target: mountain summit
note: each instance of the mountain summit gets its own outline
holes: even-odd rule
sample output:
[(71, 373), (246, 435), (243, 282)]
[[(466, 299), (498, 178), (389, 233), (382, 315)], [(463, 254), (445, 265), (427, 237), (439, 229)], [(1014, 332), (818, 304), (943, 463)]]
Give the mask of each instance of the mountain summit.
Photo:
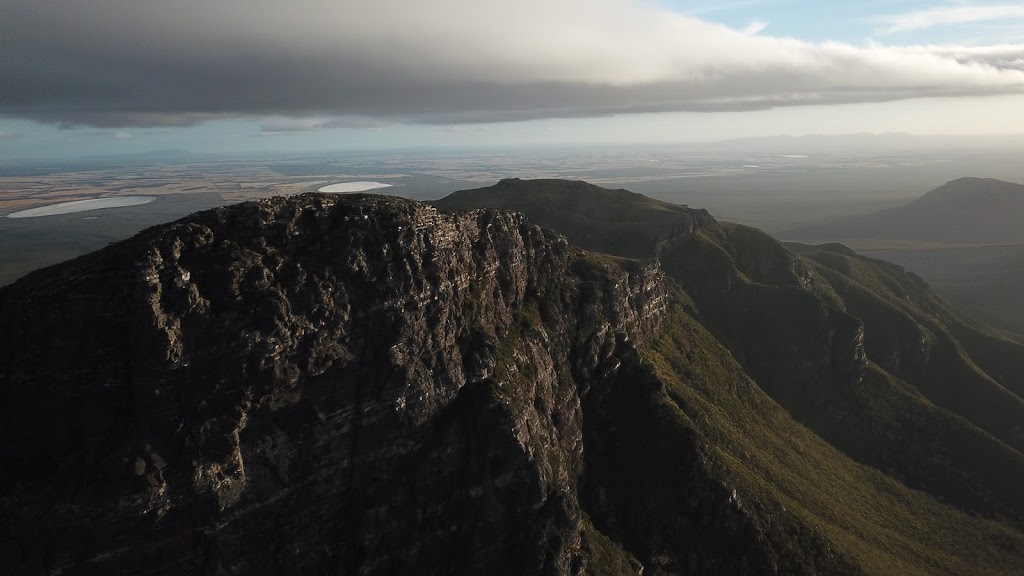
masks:
[[(898, 268), (825, 246), (793, 253), (759, 230), (717, 221), (705, 212), (575, 182), (509, 181), (426, 205), (396, 198), (313, 194), (260, 201), (199, 213), (0, 288), (0, 518), (0, 563), (12, 573), (387, 574), (1014, 574), (1024, 572), (1024, 398), (1024, 348), (977, 331), (954, 317), (920, 280)], [(516, 202), (519, 213), (478, 207)]]
[(1024, 186), (989, 178), (959, 178), (933, 190), (905, 206), (877, 213), (847, 218), (828, 224), (800, 229), (784, 235), (795, 240), (839, 240), (860, 239), (883, 240), (911, 240), (946, 243), (964, 243), (975, 244), (1024, 242)]
[(470, 190), (457, 191), (431, 204), (443, 210), (486, 208), (518, 211), (528, 214), (532, 222), (542, 226), (556, 229), (573, 240), (575, 244), (595, 251), (631, 257), (642, 257), (651, 255), (656, 243), (673, 231), (693, 230), (697, 224), (710, 222), (710, 217), (706, 210), (698, 210), (654, 199), (623, 189), (608, 189), (585, 182), (553, 179), (527, 180), (514, 178), (502, 180), (494, 186)]

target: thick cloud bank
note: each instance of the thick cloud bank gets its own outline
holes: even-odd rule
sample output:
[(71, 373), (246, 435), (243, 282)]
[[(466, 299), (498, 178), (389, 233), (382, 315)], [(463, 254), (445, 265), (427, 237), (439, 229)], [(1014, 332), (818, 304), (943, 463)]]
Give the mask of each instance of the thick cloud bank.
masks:
[(661, 111), (744, 110), (791, 105), (882, 101), (925, 96), (967, 96), (1024, 92), (1024, 45), (985, 48), (856, 46), (837, 43), (817, 44), (735, 30), (671, 12), (644, 2), (625, 0), (430, 0), (294, 0), (287, 2), (264, 0), (5, 0), (0, 27), (0, 114), (55, 122), (102, 126), (185, 125), (212, 118), (234, 116), (349, 116), (407, 122), (479, 122)]

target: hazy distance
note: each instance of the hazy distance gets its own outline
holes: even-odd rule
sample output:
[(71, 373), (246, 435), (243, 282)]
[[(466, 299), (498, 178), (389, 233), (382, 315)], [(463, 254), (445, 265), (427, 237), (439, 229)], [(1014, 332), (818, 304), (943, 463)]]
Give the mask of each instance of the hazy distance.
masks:
[[(953, 238), (887, 239), (865, 224), (860, 234), (841, 233), (800, 234), (795, 231), (816, 227), (826, 230), (834, 223), (909, 206), (930, 191), (968, 174), (1024, 183), (1024, 165), (1019, 160), (1024, 141), (1016, 138), (922, 137), (903, 134), (753, 138), (695, 145), (555, 147), (536, 149), (446, 149), (297, 155), (200, 155), (171, 151), (140, 155), (84, 159), (72, 162), (29, 161), (3, 163), (3, 192), (0, 215), (100, 197), (156, 197), (151, 204), (25, 219), (0, 218), (4, 249), (0, 253), (0, 284), (7, 283), (34, 269), (94, 250), (150, 226), (178, 218), (200, 209), (274, 195), (319, 191), (368, 191), (422, 199), (438, 199), (456, 190), (489, 185), (505, 177), (582, 179), (609, 188), (624, 188), (667, 201), (708, 209), (716, 218), (753, 225), (787, 240), (819, 241), (838, 240), (876, 257), (888, 258), (922, 275), (958, 305), (975, 310), (988, 321), (1015, 332), (1024, 331), (1024, 322), (1000, 322), (1001, 311), (1014, 319), (1022, 308), (1001, 271), (1008, 263), (1002, 258), (975, 258), (981, 265), (968, 270), (947, 261), (961, 259), (968, 248), (984, 254), (983, 242)], [(996, 254), (1012, 258), (1017, 237), (1006, 236)], [(995, 211), (1012, 222), (1012, 213)]]
[[(1020, 152), (1024, 144), (1024, 9), (1008, 4), (923, 1), (888, 3), (735, 2), (607, 0), (441, 2), (300, 0), (287, 6), (266, 0), (168, 3), (151, 0), (74, 0), (51, 6), (28, 0), (10, 0), (0, 25), (6, 54), (0, 63), (0, 216), (0, 263), (0, 282), (9, 281), (35, 268), (101, 247), (144, 228), (204, 208), (273, 195), (317, 191), (354, 191), (359, 182), (379, 183), (378, 192), (427, 199), (508, 177), (580, 179), (708, 209), (718, 218), (747, 223), (780, 235), (903, 206), (950, 181), (969, 176), (1024, 183)], [(904, 250), (867, 230), (838, 233), (859, 249)], [(109, 207), (85, 213), (53, 214), (74, 201)], [(132, 195), (157, 198), (150, 205), (113, 207)], [(946, 249), (941, 240), (909, 249)], [(1018, 240), (992, 237), (996, 245)]]

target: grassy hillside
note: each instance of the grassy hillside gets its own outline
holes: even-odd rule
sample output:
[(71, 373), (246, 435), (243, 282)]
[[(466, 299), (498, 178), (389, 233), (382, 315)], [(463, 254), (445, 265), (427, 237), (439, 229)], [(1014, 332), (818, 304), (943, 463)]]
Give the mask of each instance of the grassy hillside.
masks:
[(1020, 298), (1024, 290), (1024, 244), (898, 250), (892, 249), (864, 252), (869, 256), (897, 264), (922, 276), (936, 292), (970, 318), (999, 330), (1004, 334), (1019, 341), (1024, 339), (1024, 299)]
[(706, 212), (657, 200), (625, 190), (611, 190), (579, 181), (507, 179), (487, 188), (459, 191), (431, 203), (442, 211), (482, 208), (505, 209), (526, 213), (534, 223), (560, 231), (576, 245), (599, 252), (623, 256), (638, 257), (647, 256), (663, 235), (673, 230), (692, 228), (696, 221), (709, 218)]
[(879, 258), (902, 265), (925, 278), (934, 289), (965, 315), (976, 321), (993, 327), (1012, 339), (1024, 342), (1024, 303), (1019, 296), (1024, 288), (1024, 233), (1024, 185), (987, 178), (959, 178), (944, 185), (903, 206), (783, 232), (782, 237), (793, 240), (821, 242), (844, 242)]
[(835, 556), (832, 569), (838, 572), (886, 574), (931, 574), (1010, 573), (1024, 568), (1024, 535), (1010, 527), (964, 514), (873, 469), (856, 464), (800, 424), (759, 389), (730, 357), (699, 324), (681, 315), (655, 346), (651, 358), (680, 417), (697, 430), (726, 477), (736, 486), (738, 506), (750, 507), (776, 554), (782, 574), (801, 570), (814, 541), (820, 539)]
[[(803, 247), (799, 256), (759, 230), (716, 221), (703, 212), (580, 183), (507, 181), (495, 187), (457, 193), (437, 203), (440, 208), (500, 207), (520, 210), (534, 221), (561, 231), (577, 246), (614, 256), (655, 258), (679, 290), (677, 314), (662, 339), (643, 352), (665, 388), (672, 426), (696, 435), (713, 468), (736, 489), (738, 506), (750, 511), (779, 571), (822, 571), (830, 573), (912, 574), (1019, 573), (1024, 570), (1024, 498), (1018, 486), (1024, 475), (1024, 346), (977, 330), (956, 316), (920, 279), (897, 266), (861, 257), (843, 246)], [(594, 519), (598, 530), (629, 546), (629, 534)], [(639, 458), (624, 450), (619, 458)]]

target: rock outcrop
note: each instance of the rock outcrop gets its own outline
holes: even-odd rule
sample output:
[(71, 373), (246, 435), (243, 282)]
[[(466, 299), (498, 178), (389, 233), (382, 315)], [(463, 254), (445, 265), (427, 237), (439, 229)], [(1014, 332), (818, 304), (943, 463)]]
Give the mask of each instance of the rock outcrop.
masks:
[[(541, 182), (532, 204), (510, 193), (530, 184), (510, 180), (498, 186), (504, 197), (565, 226), (566, 237), (533, 224), (522, 214), (486, 208), (445, 213), (418, 202), (368, 195), (277, 198), (200, 213), (75, 260), (32, 274), (0, 291), (0, 565), (10, 574), (640, 574), (900, 574), (1017, 573), (1024, 569), (1023, 503), (1015, 482), (1024, 472), (1014, 423), (1022, 412), (1018, 388), (999, 386), (983, 369), (1009, 382), (1019, 375), (1012, 343), (972, 362), (946, 328), (952, 321), (918, 281), (850, 254), (831, 252), (797, 256), (757, 230), (717, 222), (705, 212), (575, 183)], [(585, 214), (569, 210), (582, 197)]]
[[(605, 405), (612, 394), (637, 402), (659, 388), (637, 357), (632, 341), (655, 337), (668, 312), (668, 292), (655, 262), (626, 273), (595, 261), (557, 235), (528, 224), (521, 215), (484, 210), (447, 216), (418, 203), (380, 197), (309, 196), (247, 204), (206, 212), (30, 277), (8, 288), (0, 301), (3, 448), (1, 562), (12, 574), (146, 572), (150, 573), (563, 574), (594, 572), (588, 548), (604, 541), (581, 504), (581, 492), (606, 494), (599, 475), (584, 476), (588, 439), (605, 444), (603, 420), (614, 419), (618, 407)], [(741, 514), (728, 513), (728, 490), (705, 477), (706, 499), (682, 507), (721, 508), (731, 559), (692, 547), (674, 560), (724, 567), (755, 562), (753, 537)], [(608, 544), (604, 560), (639, 569), (640, 564), (619, 548)], [(630, 513), (604, 495), (596, 505), (607, 517)], [(683, 463), (700, 479), (696, 453)]]

